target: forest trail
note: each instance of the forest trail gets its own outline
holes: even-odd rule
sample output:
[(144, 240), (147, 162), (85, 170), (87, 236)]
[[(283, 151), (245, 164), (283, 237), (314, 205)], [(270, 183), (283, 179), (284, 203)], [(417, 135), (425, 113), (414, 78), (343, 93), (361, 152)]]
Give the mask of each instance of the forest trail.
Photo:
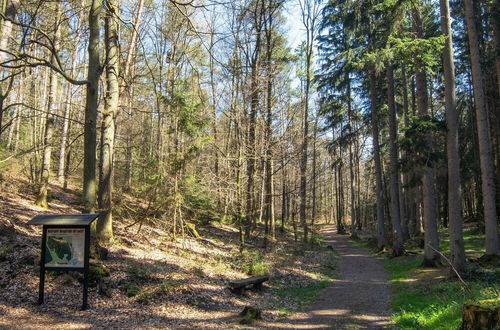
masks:
[(371, 256), (368, 250), (351, 246), (348, 241), (348, 236), (336, 235), (334, 226), (327, 226), (322, 230), (328, 244), (341, 255), (338, 262), (338, 275), (330, 287), (323, 291), (317, 301), (307, 308), (306, 312), (295, 315), (285, 321), (266, 325), (267, 328), (278, 329), (316, 329), (321, 328), (344, 329), (357, 329), (361, 328), (380, 329), (390, 325), (390, 299), (391, 295), (387, 272), (385, 270), (381, 259)]

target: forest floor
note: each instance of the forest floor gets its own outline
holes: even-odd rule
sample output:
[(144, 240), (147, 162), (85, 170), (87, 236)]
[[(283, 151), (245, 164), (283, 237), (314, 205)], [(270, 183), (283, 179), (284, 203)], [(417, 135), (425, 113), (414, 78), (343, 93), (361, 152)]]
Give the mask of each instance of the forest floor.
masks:
[(286, 321), (267, 323), (264, 327), (283, 329), (316, 329), (320, 328), (341, 329), (382, 329), (390, 326), (391, 307), (390, 309), (391, 292), (387, 273), (384, 267), (383, 259), (372, 255), (368, 249), (353, 246), (346, 235), (336, 235), (333, 226), (325, 226), (322, 231), (328, 245), (332, 246), (340, 257), (338, 263), (338, 274), (330, 287), (324, 290), (316, 301), (307, 308), (305, 312), (296, 314)]
[[(239, 314), (245, 306), (253, 306), (262, 310), (262, 320), (254, 326), (286, 320), (315, 300), (320, 291), (332, 283), (338, 256), (315, 236), (317, 244), (305, 246), (295, 240), (291, 233), (283, 234), (265, 250), (261, 239), (248, 240), (248, 249), (243, 253), (239, 252), (238, 232), (234, 227), (218, 222), (197, 226), (200, 238), (188, 236), (173, 238), (165, 224), (169, 219), (148, 219), (140, 225), (133, 216), (124, 216), (128, 212), (117, 213), (114, 219), (115, 243), (110, 249), (106, 260), (91, 260), (91, 270), (95, 277), (89, 290), (90, 310), (80, 311), (82, 290), (80, 273), (68, 273), (48, 272), (45, 289), (45, 303), (37, 306), (39, 272), (41, 228), (25, 224), (35, 215), (45, 213), (81, 213), (77, 190), (65, 190), (57, 185), (51, 185), (50, 210), (34, 206), (34, 189), (26, 179), (11, 177), (0, 183), (0, 329), (69, 328), (204, 328), (251, 328), (253, 325), (243, 325)], [(270, 274), (270, 280), (260, 291), (248, 290), (241, 295), (232, 294), (227, 287), (229, 281), (263, 273)], [(126, 204), (128, 209), (138, 210), (146, 207), (134, 198), (123, 196), (119, 206)]]

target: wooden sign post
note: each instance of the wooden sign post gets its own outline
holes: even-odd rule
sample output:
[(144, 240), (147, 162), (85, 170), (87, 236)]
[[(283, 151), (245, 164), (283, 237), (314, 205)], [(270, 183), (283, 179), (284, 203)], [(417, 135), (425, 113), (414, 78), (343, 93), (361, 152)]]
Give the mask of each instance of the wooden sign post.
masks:
[(46, 214), (36, 216), (27, 223), (31, 225), (43, 225), (42, 234), (39, 291), (39, 295), (38, 304), (43, 304), (44, 300), (45, 270), (66, 271), (78, 271), (83, 273), (83, 299), (82, 310), (88, 309), (88, 285), (89, 263), (90, 239), (90, 224), (98, 218), (99, 214)]

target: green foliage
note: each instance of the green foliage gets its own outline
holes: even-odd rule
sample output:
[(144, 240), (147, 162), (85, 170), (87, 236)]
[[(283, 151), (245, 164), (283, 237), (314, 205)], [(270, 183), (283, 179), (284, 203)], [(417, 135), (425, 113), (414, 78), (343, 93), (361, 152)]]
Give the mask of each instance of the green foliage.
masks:
[(245, 250), (239, 254), (235, 256), (235, 265), (237, 269), (249, 275), (265, 275), (269, 274), (269, 270), (267, 265), (264, 261), (263, 255), (259, 251)]
[(143, 295), (144, 291), (141, 287), (145, 281), (147, 281), (150, 277), (150, 269), (147, 268), (137, 263), (131, 262), (127, 266), (127, 277), (125, 281), (122, 285), (122, 287), (125, 291), (128, 297)]
[(415, 39), (411, 37), (399, 38), (393, 37), (389, 37), (388, 43), (389, 47), (393, 49), (395, 53), (404, 58), (411, 58), (420, 60), (428, 70), (441, 64), (441, 56), (443, 47), (447, 37), (441, 34), (440, 36), (423, 39)]
[(190, 137), (194, 137), (199, 135), (201, 129), (207, 126), (209, 121), (207, 117), (202, 114), (201, 107), (202, 103), (200, 99), (194, 96), (190, 90), (188, 90), (187, 82), (179, 82), (181, 89), (168, 96), (163, 98), (165, 105), (169, 106), (170, 112), (167, 114), (177, 119), (180, 131)]
[(446, 36), (440, 36), (421, 39), (416, 39), (412, 36), (404, 37), (399, 37), (389, 36), (386, 47), (377, 49), (371, 52), (367, 52), (356, 64), (357, 69), (363, 69), (372, 65), (378, 73), (385, 69), (385, 64), (399, 58), (410, 58), (414, 60), (419, 60), (429, 72), (433, 73), (433, 69), (441, 64), (441, 56), (443, 47), (446, 40)]
[(175, 282), (170, 279), (164, 279), (160, 285), (159, 290), (159, 292), (163, 294), (167, 294), (174, 290), (180, 286), (180, 284)]
[(401, 150), (404, 150), (406, 154), (412, 155), (411, 163), (409, 159), (402, 160), (403, 169), (407, 171), (416, 166), (429, 166), (444, 159), (445, 153), (441, 150), (431, 146), (427, 137), (429, 133), (434, 133), (434, 134), (446, 132), (446, 126), (444, 121), (433, 118), (429, 116), (423, 116), (421, 117), (410, 117), (410, 125), (403, 130), (404, 137), (400, 139), (400, 144)]
[(136, 284), (132, 283), (125, 283), (123, 287), (128, 297), (131, 297), (136, 296), (143, 292), (141, 288)]
[(311, 244), (316, 246), (323, 247), (325, 246), (325, 240), (324, 236), (321, 235), (316, 233), (312, 233), (312, 234), (310, 237), (310, 242)]
[(135, 282), (140, 282), (144, 281), (148, 279), (150, 274), (148, 268), (144, 267), (137, 263), (131, 262), (128, 264), (127, 273), (128, 277), (130, 281)]
[(185, 177), (183, 188), (184, 193), (183, 199), (183, 203), (186, 210), (186, 214), (190, 219), (202, 224), (206, 224), (218, 218), (217, 213), (218, 215), (216, 203), (207, 187), (206, 187), (193, 175)]
[(136, 301), (142, 304), (146, 304), (150, 302), (154, 297), (154, 292), (149, 291), (145, 290), (140, 290), (136, 295)]

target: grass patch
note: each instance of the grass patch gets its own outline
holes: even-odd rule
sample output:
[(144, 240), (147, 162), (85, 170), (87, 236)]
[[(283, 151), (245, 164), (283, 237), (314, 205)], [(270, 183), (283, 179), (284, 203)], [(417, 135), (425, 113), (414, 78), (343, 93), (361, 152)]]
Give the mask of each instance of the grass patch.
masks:
[(500, 283), (497, 279), (489, 280), (479, 275), (472, 281), (467, 281), (470, 292), (466, 291), (458, 280), (448, 278), (448, 268), (434, 269), (419, 268), (422, 262), (422, 255), (412, 255), (385, 260), (385, 268), (389, 271), (394, 293), (392, 303), (393, 314), (392, 319), (398, 328), (405, 329), (457, 329), (461, 323), (461, 307), (463, 303), (488, 299), (499, 301)]
[[(468, 255), (471, 256), (479, 256), (485, 253), (484, 244), (484, 234), (478, 232), (477, 228), (470, 227), (468, 228), (464, 228), (463, 234), (464, 238), (464, 245)], [(450, 253), (450, 238), (447, 229), (440, 230), (441, 244), (441, 248), (443, 253), (448, 254)]]
[(360, 248), (368, 248), (368, 242), (365, 240), (357, 240), (349, 239), (349, 244), (352, 246)]

